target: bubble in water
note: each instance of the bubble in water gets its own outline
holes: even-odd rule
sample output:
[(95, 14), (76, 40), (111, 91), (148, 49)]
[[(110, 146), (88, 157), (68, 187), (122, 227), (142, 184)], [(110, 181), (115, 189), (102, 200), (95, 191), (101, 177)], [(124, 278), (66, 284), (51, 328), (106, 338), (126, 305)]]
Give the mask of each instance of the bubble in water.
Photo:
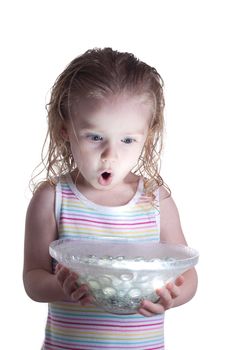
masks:
[(104, 256), (100, 259), (105, 260), (109, 260), (107, 261), (111, 260), (109, 261), (113, 260), (113, 257), (108, 255)]
[(143, 283), (149, 280), (149, 276), (147, 275), (139, 275), (137, 279), (137, 282)]
[(115, 296), (117, 293), (115, 289), (110, 287), (107, 287), (103, 289), (103, 292), (105, 296), (110, 297)]
[(114, 287), (119, 287), (122, 283), (122, 281), (118, 278), (114, 276), (111, 276), (112, 284)]
[(142, 294), (141, 290), (139, 289), (133, 288), (135, 289), (131, 289), (128, 293), (129, 297), (133, 298), (137, 298), (141, 296)]
[(99, 283), (103, 286), (111, 286), (112, 282), (111, 278), (108, 276), (102, 275), (104, 276), (100, 276), (99, 279)]
[(129, 274), (121, 274), (120, 278), (121, 278), (122, 281), (131, 281), (133, 278), (133, 274), (131, 273), (127, 273)]
[(169, 262), (174, 262), (177, 260), (174, 258), (170, 257), (166, 257), (165, 256), (164, 261)]
[(120, 261), (124, 261), (125, 259), (125, 257), (123, 256), (117, 256), (115, 259), (115, 260)]
[(144, 261), (144, 258), (140, 256), (139, 256), (135, 258), (134, 259), (135, 262), (139, 262)]
[(99, 283), (95, 280), (89, 280), (88, 282), (91, 288), (96, 289), (100, 289), (101, 287)]
[(124, 289), (120, 290), (118, 290), (117, 293), (117, 295), (121, 298), (125, 296), (126, 294), (126, 290)]

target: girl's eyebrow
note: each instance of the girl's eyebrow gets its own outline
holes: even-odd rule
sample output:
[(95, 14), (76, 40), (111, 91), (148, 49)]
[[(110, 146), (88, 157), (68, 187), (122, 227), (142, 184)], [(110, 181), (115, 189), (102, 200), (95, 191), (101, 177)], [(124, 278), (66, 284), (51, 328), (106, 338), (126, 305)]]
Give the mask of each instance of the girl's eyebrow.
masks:
[(145, 130), (134, 130), (136, 131), (124, 132), (125, 135), (136, 135), (143, 136), (145, 134)]
[(102, 131), (96, 127), (88, 128), (84, 127), (86, 128), (79, 128), (79, 132), (86, 133), (103, 133), (103, 131)]

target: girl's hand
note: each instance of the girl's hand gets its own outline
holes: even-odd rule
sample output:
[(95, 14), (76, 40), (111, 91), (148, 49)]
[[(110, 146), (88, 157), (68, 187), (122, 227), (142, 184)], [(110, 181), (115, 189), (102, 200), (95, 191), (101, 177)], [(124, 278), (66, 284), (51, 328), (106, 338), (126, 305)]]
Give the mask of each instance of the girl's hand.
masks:
[(149, 317), (150, 316), (154, 316), (152, 315), (163, 313), (168, 309), (173, 307), (175, 299), (180, 295), (180, 288), (179, 288), (184, 282), (184, 278), (183, 276), (179, 276), (175, 281), (176, 282), (170, 282), (163, 288), (156, 290), (156, 294), (160, 297), (159, 301), (156, 303), (152, 303), (152, 302), (148, 300), (144, 300), (141, 305), (141, 306), (138, 311), (141, 315)]
[(67, 268), (61, 265), (62, 264), (57, 264), (56, 267), (55, 272), (57, 279), (58, 282), (69, 301), (78, 302), (82, 305), (90, 304), (93, 300), (92, 296), (89, 293), (88, 286), (83, 284), (84, 285), (78, 286), (78, 283), (77, 285), (78, 276), (76, 273), (72, 272)]

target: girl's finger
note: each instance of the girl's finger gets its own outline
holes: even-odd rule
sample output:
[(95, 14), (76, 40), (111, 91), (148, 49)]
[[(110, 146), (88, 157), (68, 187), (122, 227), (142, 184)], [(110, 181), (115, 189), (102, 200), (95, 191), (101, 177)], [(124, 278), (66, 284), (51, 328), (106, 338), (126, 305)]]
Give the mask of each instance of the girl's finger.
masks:
[(162, 304), (157, 303), (155, 304), (150, 301), (146, 300), (144, 300), (141, 304), (141, 306), (138, 311), (141, 315), (149, 317), (152, 316), (156, 314), (164, 313), (165, 310)]
[(79, 300), (80, 304), (83, 306), (89, 304), (95, 304), (96, 301), (95, 301), (94, 297), (89, 294), (85, 295), (83, 295), (85, 296), (80, 299)]
[(85, 285), (81, 285), (78, 289), (74, 290), (72, 294), (71, 292), (71, 297), (73, 300), (78, 301), (82, 299), (88, 292), (88, 287)]
[(59, 267), (57, 274), (56, 272), (58, 282), (60, 283), (61, 287), (63, 287), (64, 282), (67, 277), (69, 274), (69, 270), (67, 268), (63, 267), (61, 267), (60, 269)]
[(64, 292), (65, 290), (66, 295), (72, 296), (71, 295), (75, 290), (77, 290), (78, 287), (76, 282), (77, 280), (77, 276), (75, 274), (71, 273), (66, 277), (65, 281), (64, 279), (63, 288)]
[(179, 288), (184, 282), (184, 278), (183, 276), (179, 276), (175, 281), (173, 284), (173, 282), (169, 282), (166, 286), (166, 287), (169, 291), (171, 295), (171, 296), (173, 299), (179, 296), (180, 294), (180, 288)]
[(58, 272), (61, 268), (61, 264), (58, 263), (55, 267), (55, 273), (59, 273)]
[(156, 293), (160, 298), (158, 302), (158, 304), (160, 304), (166, 309), (170, 308), (172, 303), (172, 298), (170, 293), (168, 289), (166, 288), (161, 288), (163, 289), (156, 290)]
[(151, 317), (155, 315), (155, 314), (151, 312), (146, 309), (142, 308), (141, 307), (138, 311), (140, 314), (146, 317)]
[(166, 287), (170, 293), (170, 294), (173, 299), (179, 296), (180, 292), (180, 290), (178, 286), (176, 284), (172, 283), (168, 283), (166, 286)]
[(175, 281), (175, 285), (179, 287), (180, 286), (184, 283), (185, 279), (181, 274)]

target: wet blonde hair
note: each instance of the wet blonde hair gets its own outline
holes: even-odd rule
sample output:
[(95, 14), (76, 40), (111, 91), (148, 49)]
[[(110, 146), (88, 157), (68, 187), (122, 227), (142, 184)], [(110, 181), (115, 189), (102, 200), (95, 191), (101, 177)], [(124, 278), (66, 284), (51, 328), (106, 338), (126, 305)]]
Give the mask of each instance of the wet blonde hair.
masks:
[[(147, 138), (143, 150), (136, 167), (133, 172), (144, 177), (145, 187), (147, 195), (153, 198), (156, 189), (164, 184), (163, 180), (159, 173), (160, 167), (160, 159), (162, 148), (163, 131), (164, 123), (164, 106), (163, 81), (157, 70), (136, 58), (133, 54), (126, 52), (119, 52), (108, 48), (100, 49), (98, 48), (87, 51), (73, 60), (58, 77), (52, 88), (50, 101), (46, 106), (48, 113), (48, 130), (44, 146), (42, 152), (42, 158), (43, 170), (46, 170), (46, 180), (54, 184), (58, 177), (77, 168), (71, 150), (69, 142), (63, 135), (63, 131), (66, 127), (71, 117), (71, 111), (74, 103), (78, 111), (81, 105), (87, 104), (97, 106), (105, 100), (115, 95), (126, 94), (130, 96), (141, 96), (145, 97), (151, 105), (151, 121)], [(33, 181), (34, 190), (39, 186)], [(45, 152), (47, 142), (49, 142), (47, 152)], [(33, 180), (38, 176), (36, 175)]]

